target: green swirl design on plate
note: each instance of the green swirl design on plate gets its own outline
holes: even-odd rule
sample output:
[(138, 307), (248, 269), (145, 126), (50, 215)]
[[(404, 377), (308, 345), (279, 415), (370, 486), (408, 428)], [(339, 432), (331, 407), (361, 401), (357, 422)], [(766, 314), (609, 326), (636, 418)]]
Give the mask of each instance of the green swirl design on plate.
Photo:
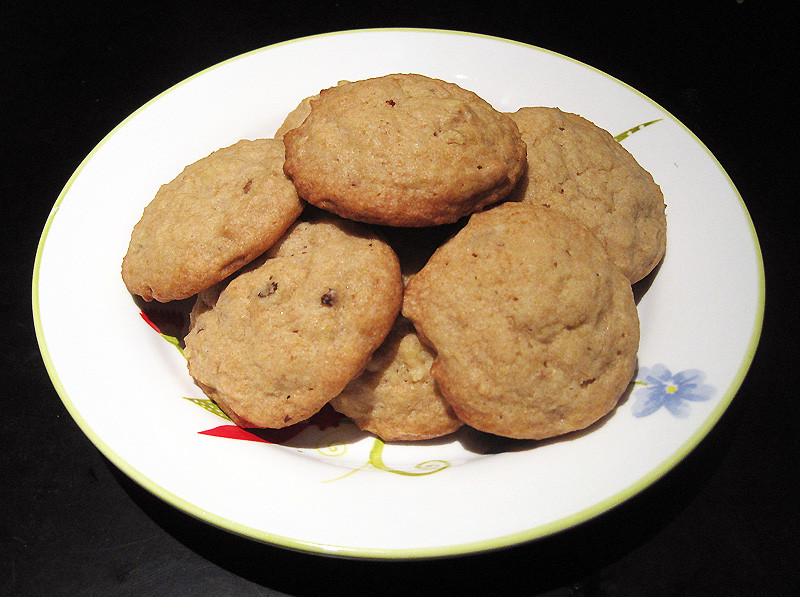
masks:
[(421, 476), (433, 474), (442, 471), (450, 466), (449, 462), (441, 460), (433, 460), (427, 461), (417, 464), (415, 468), (420, 469), (418, 472), (408, 471), (404, 471), (388, 467), (383, 461), (382, 455), (385, 444), (382, 440), (376, 439), (370, 452), (368, 465), (369, 464), (378, 469), (383, 471), (405, 476)]
[(385, 464), (383, 460), (383, 451), (385, 444), (381, 439), (375, 438), (374, 442), (369, 455), (368, 460), (365, 464), (338, 477), (324, 481), (322, 483), (327, 483), (343, 479), (361, 470), (370, 467), (386, 472), (402, 476), (413, 477), (417, 477), (424, 476), (440, 472), (450, 467), (452, 463), (442, 460), (430, 460), (415, 465), (416, 471), (409, 471), (392, 468)]
[(347, 445), (340, 441), (329, 441), (323, 436), (318, 443), (316, 450), (322, 455), (330, 457), (336, 457), (344, 455), (347, 451)]

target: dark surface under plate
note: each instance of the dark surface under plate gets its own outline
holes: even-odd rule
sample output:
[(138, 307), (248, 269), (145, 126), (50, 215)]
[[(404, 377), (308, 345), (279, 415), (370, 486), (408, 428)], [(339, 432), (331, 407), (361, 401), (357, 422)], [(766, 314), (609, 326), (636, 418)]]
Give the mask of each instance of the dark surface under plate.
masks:
[[(509, 4), (362, 2), (249, 3), (244, 7), (201, 1), (175, 6), (161, 3), (157, 10), (132, 3), (18, 4), (3, 11), (2, 32), (2, 236), (4, 330), (0, 337), (3, 399), (0, 432), (0, 595), (403, 595), (426, 594), (627, 595), (791, 595), (800, 590), (797, 449), (797, 310), (796, 242), (789, 221), (795, 202), (796, 148), (787, 146), (794, 133), (785, 121), (795, 108), (796, 43), (790, 26), (798, 11), (754, 0), (681, 3), (533, 2)], [(565, 54), (619, 78), (655, 100), (688, 126), (713, 152), (743, 196), (759, 234), (767, 272), (767, 306), (762, 339), (752, 367), (732, 405), (715, 428), (682, 463), (647, 490), (602, 516), (557, 535), (494, 553), (432, 561), (376, 562), (333, 559), (287, 551), (234, 536), (191, 518), (147, 493), (109, 463), (81, 432), (64, 407), (45, 370), (33, 332), (30, 287), (37, 242), (52, 205), (77, 165), (112, 128), (151, 98), (194, 73), (239, 54), (288, 39), (332, 31), (370, 27), (423, 27), (469, 31), (509, 38)], [(85, 313), (71, 313), (72, 318), (91, 317), (91, 300)]]

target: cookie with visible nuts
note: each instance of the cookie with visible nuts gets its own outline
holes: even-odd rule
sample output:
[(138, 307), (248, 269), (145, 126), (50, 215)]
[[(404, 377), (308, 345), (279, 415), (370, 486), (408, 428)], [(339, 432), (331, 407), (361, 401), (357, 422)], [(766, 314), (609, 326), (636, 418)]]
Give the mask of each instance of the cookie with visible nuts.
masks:
[(286, 145), (285, 171), (292, 179), (301, 197), (317, 206), (350, 219), (376, 224), (416, 227), (449, 223), (503, 199), (515, 185), (525, 167), (525, 145), (513, 120), (493, 107), (477, 95), (454, 84), (416, 74), (394, 74), (355, 82), (346, 82), (321, 91), (318, 98), (310, 100), (310, 112), (301, 125), (288, 131), (283, 138)]
[(646, 276), (664, 256), (666, 244), (666, 220), (663, 194), (651, 176), (611, 134), (580, 116), (549, 107), (525, 107), (510, 115), (515, 121), (527, 145), (527, 172), (510, 198), (556, 209), (578, 220), (591, 229), (601, 241), (611, 257), (632, 283)]
[(640, 324), (630, 284), (589, 229), (554, 209), (508, 202), (472, 216), (467, 225), (434, 254), (422, 270), (407, 283), (402, 313), (412, 320), (419, 334), (437, 353), (431, 372), (439, 388), (460, 419), (479, 430), (512, 438), (542, 439), (585, 428), (612, 410), (629, 384), (636, 368)]
[(275, 242), (301, 213), (303, 204), (290, 180), (283, 173), (284, 147), (281, 141), (272, 139), (240, 140), (230, 147), (218, 150), (185, 168), (180, 175), (160, 188), (133, 229), (129, 246), (122, 265), (122, 276), (128, 290), (148, 301), (155, 300), (163, 302), (188, 298), (224, 279), (261, 254)]
[(371, 355), (388, 334), (399, 311), (403, 287), (398, 260), (391, 247), (360, 225), (330, 215), (318, 219), (305, 217), (295, 223), (281, 240), (226, 284), (201, 292), (192, 314), (191, 328), (184, 342), (189, 372), (202, 388), (239, 426), (280, 428), (305, 420), (324, 406), (363, 370)]

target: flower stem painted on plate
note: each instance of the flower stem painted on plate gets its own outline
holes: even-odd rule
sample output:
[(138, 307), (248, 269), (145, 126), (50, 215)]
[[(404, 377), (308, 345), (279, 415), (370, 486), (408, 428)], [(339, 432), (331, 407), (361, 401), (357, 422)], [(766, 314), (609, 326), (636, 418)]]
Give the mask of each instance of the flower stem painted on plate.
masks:
[(618, 143), (622, 141), (634, 133), (639, 131), (646, 127), (658, 122), (663, 119), (657, 119), (655, 120), (649, 121), (638, 125), (627, 130), (613, 137)]
[(413, 477), (424, 476), (440, 472), (446, 469), (450, 466), (449, 462), (441, 460), (431, 460), (420, 463), (415, 466), (418, 471), (407, 471), (393, 468), (386, 465), (383, 460), (383, 450), (386, 444), (380, 439), (375, 437), (367, 462), (360, 467), (352, 470), (343, 475), (323, 482), (326, 483), (343, 479), (350, 476), (359, 471), (371, 467), (386, 472), (402, 476)]
[(385, 443), (381, 440), (376, 438), (370, 453), (369, 460), (369, 464), (378, 469), (400, 475), (407, 476), (423, 476), (439, 472), (449, 467), (451, 463), (441, 460), (433, 460), (427, 461), (417, 464), (415, 468), (420, 470), (416, 471), (404, 471), (388, 467), (383, 461), (383, 450)]

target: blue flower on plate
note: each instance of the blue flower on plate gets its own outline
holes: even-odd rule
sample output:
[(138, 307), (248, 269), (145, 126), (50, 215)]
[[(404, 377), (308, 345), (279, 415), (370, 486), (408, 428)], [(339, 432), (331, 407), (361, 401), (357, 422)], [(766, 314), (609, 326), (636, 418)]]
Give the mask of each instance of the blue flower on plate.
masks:
[(695, 369), (684, 370), (674, 374), (664, 364), (658, 364), (650, 368), (640, 367), (636, 383), (638, 387), (636, 391), (636, 400), (632, 406), (633, 415), (637, 417), (646, 417), (663, 407), (674, 416), (680, 418), (685, 418), (689, 416), (691, 410), (687, 402), (697, 402), (709, 400), (715, 391), (713, 387), (705, 384), (705, 375), (702, 371)]

